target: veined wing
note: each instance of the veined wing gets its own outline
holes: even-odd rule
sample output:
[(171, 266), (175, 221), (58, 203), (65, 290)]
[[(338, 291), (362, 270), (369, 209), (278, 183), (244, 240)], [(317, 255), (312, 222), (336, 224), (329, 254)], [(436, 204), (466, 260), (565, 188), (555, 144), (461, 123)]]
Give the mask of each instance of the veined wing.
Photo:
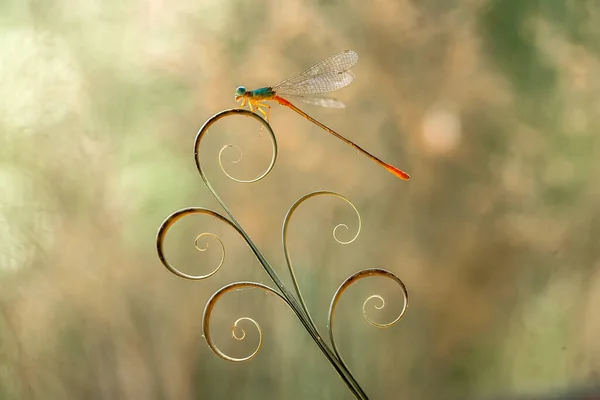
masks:
[(283, 81), (272, 87), (277, 94), (302, 95), (326, 93), (340, 89), (350, 84), (354, 78), (352, 74), (348, 71), (358, 60), (358, 54), (350, 50), (345, 50), (334, 55), (311, 67), (297, 75)]
[(345, 108), (345, 104), (342, 102), (332, 98), (320, 97), (310, 97), (295, 95), (287, 95), (286, 98), (290, 100), (296, 100), (308, 104), (329, 108)]

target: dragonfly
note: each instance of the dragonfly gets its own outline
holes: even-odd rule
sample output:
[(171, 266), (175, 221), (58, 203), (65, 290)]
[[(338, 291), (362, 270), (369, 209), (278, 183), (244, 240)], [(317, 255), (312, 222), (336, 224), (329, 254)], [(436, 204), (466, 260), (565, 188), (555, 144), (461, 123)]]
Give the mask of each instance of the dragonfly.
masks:
[(271, 108), (265, 101), (275, 101), (281, 105), (289, 108), (355, 149), (400, 179), (409, 180), (410, 176), (405, 172), (381, 160), (345, 137), (315, 119), (286, 99), (294, 100), (313, 105), (330, 108), (344, 108), (345, 104), (335, 99), (323, 96), (323, 94), (335, 91), (344, 88), (353, 82), (354, 77), (350, 70), (358, 61), (358, 54), (351, 50), (344, 50), (327, 58), (298, 74), (270, 87), (265, 87), (253, 90), (248, 90), (243, 86), (237, 87), (235, 94), (235, 102), (241, 102), (240, 107), (244, 108), (247, 104), (251, 112), (260, 112), (269, 123)]

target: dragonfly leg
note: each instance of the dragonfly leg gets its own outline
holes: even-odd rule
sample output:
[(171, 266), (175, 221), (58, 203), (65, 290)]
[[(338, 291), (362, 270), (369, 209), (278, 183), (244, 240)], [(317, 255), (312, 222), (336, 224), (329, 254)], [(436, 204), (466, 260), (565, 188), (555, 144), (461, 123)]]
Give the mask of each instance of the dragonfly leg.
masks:
[[(270, 113), (268, 114), (261, 108), (267, 106), (270, 112), (270, 110), (270, 106), (261, 103), (257, 101), (251, 102), (253, 101), (249, 101), (249, 105), (252, 112), (254, 112), (254, 108), (259, 112), (264, 115), (265, 119), (268, 123), (270, 115)], [(259, 133), (259, 138), (261, 134), (263, 129), (264, 128), (262, 124), (261, 125)]]
[(257, 111), (266, 116), (266, 114), (263, 109), (262, 111), (261, 105), (258, 101), (254, 101), (250, 100), (248, 103), (251, 111), (254, 112), (255, 112)]
[[(264, 114), (267, 122), (268, 123), (270, 122), (271, 108), (271, 106), (267, 104), (261, 103), (257, 103), (257, 106), (260, 111)], [(266, 113), (259, 107), (263, 107), (267, 108), (267, 112)]]

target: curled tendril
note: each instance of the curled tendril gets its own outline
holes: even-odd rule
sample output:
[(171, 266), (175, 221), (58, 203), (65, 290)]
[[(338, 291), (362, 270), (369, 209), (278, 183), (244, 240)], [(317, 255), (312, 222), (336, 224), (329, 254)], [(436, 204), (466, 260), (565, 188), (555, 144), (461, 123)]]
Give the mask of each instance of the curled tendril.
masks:
[(222, 159), (224, 151), (230, 148), (236, 149), (239, 154), (238, 158), (234, 160), (230, 160), (231, 163), (236, 164), (242, 161), (243, 154), (242, 150), (237, 146), (230, 144), (226, 144), (228, 145), (223, 146), (219, 152), (218, 161), (220, 167), (224, 174), (230, 179), (239, 183), (248, 183), (255, 182), (263, 178), (264, 174), (258, 177), (253, 180), (241, 180), (230, 175), (226, 170), (223, 164)]
[(199, 151), (201, 141), (205, 134), (214, 123), (223, 118), (234, 115), (240, 115), (253, 118), (259, 122), (268, 132), (271, 140), (272, 148), (272, 155), (270, 163), (266, 170), (261, 174), (253, 179), (245, 180), (239, 179), (234, 177), (225, 170), (222, 159), (224, 151), (230, 148), (236, 149), (239, 155), (238, 160), (230, 160), (235, 164), (241, 162), (243, 153), (239, 147), (234, 145), (228, 144), (222, 147), (219, 153), (218, 160), (220, 168), (227, 177), (239, 183), (253, 183), (261, 180), (270, 173), (274, 166), (278, 153), (277, 144), (273, 130), (265, 120), (256, 114), (248, 110), (240, 109), (228, 109), (216, 114), (207, 121), (198, 132), (195, 141), (195, 158), (197, 168), (202, 178), (220, 203), (224, 205), (216, 194), (206, 177), (201, 166)]
[(226, 149), (231, 148), (236, 149), (239, 154), (238, 158), (234, 160), (230, 160), (231, 163), (236, 164), (242, 161), (243, 155), (241, 148), (235, 145), (230, 144), (226, 144), (228, 145), (223, 146), (219, 152), (219, 164), (222, 166), (221, 164), (222, 154)]
[(164, 251), (164, 240), (170, 228), (179, 220), (186, 216), (196, 214), (203, 214), (212, 216), (226, 223), (241, 234), (238, 228), (226, 218), (219, 214), (211, 210), (203, 208), (187, 208), (176, 211), (166, 218), (159, 228), (157, 236), (157, 250), (159, 258), (163, 264), (169, 271), (178, 276), (186, 279), (195, 280), (200, 280), (205, 279), (213, 275), (220, 269), (224, 262), (225, 258), (225, 246), (219, 237), (211, 233), (203, 233), (197, 236), (193, 244), (197, 250), (202, 252), (208, 250), (208, 243), (205, 243), (205, 247), (200, 247), (199, 242), (202, 238), (209, 236), (217, 240), (221, 247), (221, 259), (219, 264), (214, 270), (207, 274), (203, 275), (193, 275), (182, 272), (170, 263), (166, 258)]
[(226, 251), (225, 253), (225, 247), (221, 239), (215, 234), (206, 232), (198, 235), (194, 241), (195, 248), (200, 252), (204, 252), (208, 250), (209, 246), (208, 242), (204, 243), (205, 247), (200, 247), (199, 242), (202, 238), (207, 236), (212, 237), (217, 240), (220, 245), (221, 249), (221, 259), (217, 267), (213, 271), (208, 274), (202, 276), (198, 279), (204, 279), (209, 277), (215, 274), (221, 267), (224, 263)]
[(241, 321), (250, 321), (256, 328), (259, 335), (258, 343), (256, 349), (248, 356), (240, 358), (231, 357), (221, 351), (216, 345), (212, 339), (210, 331), (210, 319), (214, 308), (220, 297), (229, 292), (246, 288), (259, 288), (276, 295), (291, 307), (290, 303), (285, 297), (275, 290), (263, 284), (254, 282), (237, 282), (225, 286), (214, 293), (207, 303), (203, 315), (203, 333), (206, 341), (210, 349), (218, 356), (226, 361), (237, 362), (241, 362), (249, 360), (255, 357), (261, 349), (263, 341), (263, 334), (260, 326), (254, 319), (247, 317), (241, 317), (234, 322), (232, 329), (232, 336), (237, 340), (244, 340), (246, 336), (246, 332), (240, 328), (241, 335), (236, 334), (236, 329)]
[(404, 314), (406, 310), (407, 293), (402, 293), (406, 295), (405, 300), (405, 305), (403, 308), (402, 312), (398, 315), (396, 319), (388, 323), (384, 324), (378, 323), (370, 319), (366, 310), (367, 304), (373, 299), (379, 300), (380, 304), (379, 306), (375, 304), (374, 307), (375, 309), (380, 310), (385, 307), (385, 301), (383, 297), (379, 295), (373, 295), (367, 298), (363, 304), (363, 315), (366, 320), (372, 325), (379, 328), (385, 328), (390, 327), (397, 323), (401, 319)]
[[(339, 228), (343, 228), (348, 231), (349, 229), (347, 225), (345, 224), (338, 224), (333, 230), (333, 236), (336, 241), (340, 244), (341, 244), (345, 245), (354, 242), (357, 238), (360, 232), (360, 227), (361, 223), (360, 216), (355, 208), (359, 219), (359, 228), (357, 232), (354, 237), (347, 241), (343, 241), (338, 238), (337, 235), (337, 231)], [(352, 204), (350, 206), (354, 207)]]
[(348, 241), (343, 241), (338, 238), (337, 234), (338, 228), (344, 228), (348, 231), (348, 226), (345, 224), (338, 224), (333, 230), (333, 236), (336, 241), (341, 244), (349, 244), (355, 241), (359, 235), (362, 227), (362, 222), (360, 214), (355, 206), (344, 196), (335, 192), (327, 191), (316, 191), (306, 195), (297, 200), (289, 209), (285, 217), (282, 230), (282, 244), (289, 272), (296, 292), (301, 305), (308, 316), (311, 318), (299, 288), (289, 253), (287, 242), (289, 224), (292, 216), (298, 207), (307, 200), (314, 197), (322, 195), (328, 195), (340, 198), (350, 205), (357, 215), (358, 223), (357, 233)]
[(259, 343), (258, 347), (259, 349), (262, 345), (262, 329), (261, 329), (259, 324), (254, 320), (248, 317), (242, 317), (235, 321), (233, 326), (232, 329), (232, 337), (240, 341), (245, 339), (246, 333), (243, 329), (240, 329), (242, 334), (241, 336), (237, 336), (236, 333), (236, 329), (238, 325), (241, 321), (249, 321), (253, 323), (257, 329), (259, 333)]
[(379, 310), (385, 307), (385, 300), (379, 295), (373, 295), (367, 298), (363, 304), (363, 314), (366, 320), (372, 325), (379, 328), (385, 328), (390, 327), (397, 323), (406, 313), (408, 306), (408, 292), (402, 280), (392, 273), (386, 270), (380, 269), (365, 269), (352, 275), (343, 282), (335, 293), (331, 303), (329, 313), (327, 325), (332, 346), (337, 356), (341, 359), (335, 340), (333, 333), (333, 321), (337, 305), (344, 291), (361, 279), (373, 276), (380, 276), (390, 279), (396, 283), (402, 292), (403, 298), (403, 306), (401, 311), (395, 320), (389, 323), (384, 324), (376, 323), (369, 318), (366, 311), (367, 304), (372, 300), (376, 299), (380, 301), (380, 305), (375, 305), (375, 308)]

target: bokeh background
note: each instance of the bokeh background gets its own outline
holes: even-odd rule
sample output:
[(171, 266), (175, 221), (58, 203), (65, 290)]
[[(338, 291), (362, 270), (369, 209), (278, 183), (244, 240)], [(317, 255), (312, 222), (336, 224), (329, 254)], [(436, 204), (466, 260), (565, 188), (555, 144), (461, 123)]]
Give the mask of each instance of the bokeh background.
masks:
[(158, 227), (171, 212), (187, 206), (202, 206), (221, 211), (194, 168), (193, 143), (198, 128), (214, 113), (234, 106), (234, 89), (241, 84), (251, 88), (271, 85), (344, 48), (359, 52), (355, 83), (335, 95), (348, 105), (343, 111), (299, 105), (310, 114), (413, 176), (407, 184), (291, 111), (274, 104), (272, 118), (280, 156), (272, 173), (258, 184), (235, 184), (219, 170), (218, 150), (228, 142), (243, 148), (243, 161), (232, 165), (238, 154), (226, 153), (224, 165), (237, 178), (252, 178), (265, 169), (270, 158), (270, 138), (248, 119), (232, 117), (212, 128), (201, 150), (202, 162), (215, 188), (281, 276), (288, 284), (281, 244), (281, 223), (289, 206), (308, 191), (327, 189), (346, 195), (360, 211), (364, 226), (356, 242), (343, 247), (330, 237), (336, 224), (347, 223), (349, 238), (357, 230), (357, 217), (346, 203), (336, 198), (316, 198), (303, 205), (290, 225), (290, 251), (306, 301), (323, 333), (330, 297), (346, 277), (362, 268), (385, 268), (400, 276), (412, 295), (408, 315), (391, 329), (373, 329), (362, 317), (362, 301), (375, 292), (386, 297), (386, 309), (368, 314), (381, 323), (396, 317), (402, 299), (388, 280), (366, 279), (347, 292), (340, 305), (336, 334), (342, 354), (367, 393), (374, 399), (469, 398), (559, 390), (595, 384), (600, 374), (600, 143), (598, 136), (600, 109), (600, 3), (595, 0), (376, 1), (228, 0), (1, 0), (0, 11), (0, 399), (84, 399), (351, 398), (351, 394), (285, 305), (255, 289), (228, 294), (216, 307), (211, 329), (218, 345), (231, 356), (246, 356), (256, 347), (257, 333), (248, 325), (246, 341), (231, 339), (231, 323), (242, 315), (257, 319), (264, 331), (264, 346), (256, 359), (236, 365), (214, 356), (201, 335), (201, 315), (207, 299), (221, 286), (240, 279), (271, 283), (244, 242), (223, 224), (206, 216), (179, 221), (166, 240), (167, 255), (182, 271), (209, 273), (220, 260), (219, 244), (208, 239), (208, 252), (196, 252), (193, 239), (201, 232), (218, 233), (226, 247), (225, 265), (212, 278), (195, 283), (171, 275), (157, 259), (155, 240)]

